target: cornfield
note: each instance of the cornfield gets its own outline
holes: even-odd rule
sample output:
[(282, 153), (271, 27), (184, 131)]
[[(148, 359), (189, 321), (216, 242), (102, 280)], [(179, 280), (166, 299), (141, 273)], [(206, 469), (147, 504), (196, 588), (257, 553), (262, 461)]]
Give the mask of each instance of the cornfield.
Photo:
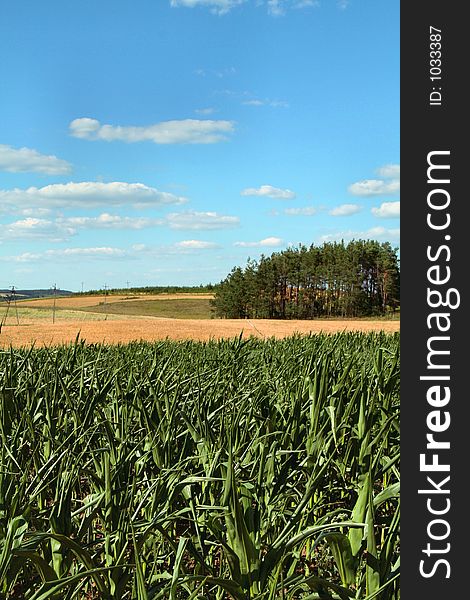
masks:
[(2, 351), (0, 355), (0, 429), (1, 433), (0, 496), (0, 598), (48, 599), (225, 600), (364, 599), (397, 600), (399, 596), (399, 335), (345, 333), (273, 340), (237, 339), (223, 341), (136, 343), (112, 346), (77, 343), (67, 346)]

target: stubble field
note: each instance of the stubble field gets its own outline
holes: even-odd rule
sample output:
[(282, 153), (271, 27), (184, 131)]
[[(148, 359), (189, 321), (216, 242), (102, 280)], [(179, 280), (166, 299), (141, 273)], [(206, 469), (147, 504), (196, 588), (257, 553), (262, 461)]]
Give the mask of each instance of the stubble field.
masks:
[(400, 330), (399, 320), (303, 320), (267, 320), (261, 319), (247, 320), (210, 318), (210, 295), (180, 294), (154, 296), (114, 296), (110, 297), (88, 296), (57, 298), (53, 323), (53, 299), (43, 299), (18, 302), (16, 306), (11, 304), (5, 321), (6, 303), (0, 307), (0, 320), (4, 320), (0, 335), (0, 346), (52, 345), (74, 341), (77, 337), (89, 343), (105, 343), (112, 344), (143, 340), (150, 341), (166, 339), (183, 340), (189, 339), (203, 341), (211, 339), (233, 338), (240, 335), (244, 337), (283, 338), (296, 334), (348, 332), (352, 331), (393, 333)]

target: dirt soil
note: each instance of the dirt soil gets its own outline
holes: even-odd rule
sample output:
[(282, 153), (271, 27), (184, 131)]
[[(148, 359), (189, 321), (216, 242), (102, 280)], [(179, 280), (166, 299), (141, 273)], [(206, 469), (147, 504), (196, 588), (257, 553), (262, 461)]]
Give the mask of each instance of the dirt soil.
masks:
[(168, 338), (178, 340), (190, 339), (204, 340), (236, 337), (242, 332), (244, 337), (252, 336), (281, 338), (297, 333), (332, 333), (344, 331), (379, 331), (392, 332), (399, 331), (400, 325), (399, 321), (367, 320), (318, 320), (314, 321), (294, 320), (290, 321), (276, 320), (234, 320), (222, 319), (194, 320), (162, 318), (134, 318), (93, 321), (73, 320), (57, 320), (55, 324), (31, 320), (18, 324), (12, 323), (4, 325), (0, 333), (0, 347), (15, 347), (30, 346), (33, 342), (36, 346), (53, 345), (74, 341), (77, 336), (88, 343), (125, 343), (131, 341), (145, 340), (150, 341)]

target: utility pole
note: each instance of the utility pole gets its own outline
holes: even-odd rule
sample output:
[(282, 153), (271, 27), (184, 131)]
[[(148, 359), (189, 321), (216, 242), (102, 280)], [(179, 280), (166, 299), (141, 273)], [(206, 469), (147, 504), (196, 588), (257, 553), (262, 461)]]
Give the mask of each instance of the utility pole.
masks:
[(57, 287), (55, 283), (54, 283), (52, 288), (53, 290), (53, 303), (52, 320), (53, 324), (55, 323), (55, 319), (56, 303), (56, 291)]
[(16, 293), (15, 291), (16, 289), (14, 285), (11, 286), (12, 294), (12, 299), (14, 303), (17, 321), (17, 325), (19, 326), (19, 318), (17, 305), (16, 298)]
[(10, 298), (8, 295), (6, 298), (7, 304), (5, 312), (2, 316), (2, 318), (0, 322), (0, 332), (1, 334), (2, 327), (6, 324), (6, 320), (8, 315), (10, 304)]
[(107, 284), (105, 284), (104, 287), (104, 297), (105, 315), (105, 320), (107, 320), (107, 302), (106, 304), (107, 298)]
[(82, 280), (81, 285), (81, 292), (83, 295), (84, 287), (84, 283)]

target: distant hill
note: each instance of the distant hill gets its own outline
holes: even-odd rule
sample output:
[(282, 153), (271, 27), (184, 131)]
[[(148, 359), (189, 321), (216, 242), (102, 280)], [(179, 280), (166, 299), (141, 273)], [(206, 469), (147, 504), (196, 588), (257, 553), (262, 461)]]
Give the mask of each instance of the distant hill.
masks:
[[(25, 290), (15, 289), (15, 296), (17, 300), (25, 299), (42, 298), (50, 297), (54, 295), (54, 292), (52, 289), (39, 289)], [(11, 297), (12, 293), (11, 289), (0, 289), (0, 300), (5, 300)], [(56, 289), (55, 294), (58, 296), (67, 296), (73, 294), (73, 292), (66, 290), (62, 290)]]

